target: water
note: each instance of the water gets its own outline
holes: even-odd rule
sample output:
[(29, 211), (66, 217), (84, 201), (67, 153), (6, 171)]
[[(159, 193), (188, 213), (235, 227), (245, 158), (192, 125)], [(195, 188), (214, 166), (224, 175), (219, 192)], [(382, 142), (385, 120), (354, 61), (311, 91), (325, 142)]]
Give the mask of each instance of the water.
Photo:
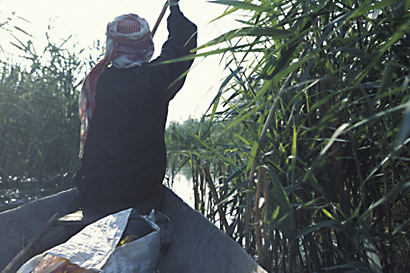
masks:
[[(43, 197), (55, 193), (59, 190), (57, 188), (52, 190), (48, 189), (39, 189), (34, 182), (32, 185), (25, 185), (24, 189), (19, 189), (15, 188), (7, 189), (0, 188), (0, 212), (6, 210), (16, 207)], [(187, 172), (180, 171), (174, 178), (174, 183), (171, 185), (167, 185), (186, 203), (190, 206), (194, 208), (194, 198), (191, 179)]]
[(193, 192), (192, 183), (188, 177), (182, 172), (177, 173), (175, 176), (173, 185), (169, 185), (169, 188), (173, 190), (177, 196), (178, 195), (185, 203), (187, 203), (189, 206), (194, 207), (194, 197)]
[(42, 198), (43, 194), (46, 193), (44, 190), (40, 190), (34, 186), (32, 187), (24, 187), (23, 189), (13, 188), (5, 189), (0, 187), (0, 212), (6, 210), (16, 207), (37, 199)]

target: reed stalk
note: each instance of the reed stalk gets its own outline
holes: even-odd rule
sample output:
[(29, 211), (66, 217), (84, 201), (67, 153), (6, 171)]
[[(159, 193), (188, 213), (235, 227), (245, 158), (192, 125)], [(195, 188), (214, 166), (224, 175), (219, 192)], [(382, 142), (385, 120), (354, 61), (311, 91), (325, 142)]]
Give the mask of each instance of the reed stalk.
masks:
[(221, 203), (218, 196), (217, 192), (210, 174), (209, 168), (206, 164), (204, 167), (204, 168), (206, 180), (207, 181), (211, 191), (213, 199), (214, 199), (216, 205), (226, 233), (230, 236), (232, 236), (232, 233), (226, 218), (226, 216), (222, 208)]
[[(254, 217), (255, 226), (256, 246), (257, 248), (258, 262), (260, 265), (265, 266), (265, 259), (266, 259), (264, 251), (264, 246), (262, 240), (262, 234), (260, 220), (261, 222), (260, 215), (260, 208), (259, 210), (260, 202), (261, 192), (263, 180), (263, 172), (264, 172), (263, 168), (259, 168), (258, 173), (257, 184), (255, 196)], [(267, 238), (265, 236), (265, 244)]]

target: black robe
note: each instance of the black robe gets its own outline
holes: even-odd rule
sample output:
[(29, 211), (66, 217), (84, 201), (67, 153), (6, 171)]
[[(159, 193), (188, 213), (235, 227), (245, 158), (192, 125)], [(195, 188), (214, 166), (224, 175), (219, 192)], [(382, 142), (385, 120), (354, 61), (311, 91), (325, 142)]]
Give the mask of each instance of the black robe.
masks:
[(189, 21), (181, 12), (178, 6), (172, 6), (167, 22), (169, 36), (162, 48), (160, 56), (150, 63), (127, 69), (108, 68), (102, 72), (97, 84), (96, 95), (96, 106), (90, 124), (80, 168), (75, 176), (73, 181), (78, 191), (80, 198), (80, 206), (112, 211), (117, 211), (124, 208), (141, 206), (141, 210), (156, 208), (160, 205), (162, 194), (162, 183), (165, 175), (166, 165), (166, 150), (164, 136), (169, 102), (184, 84), (185, 76), (181, 77), (192, 65), (193, 60), (166, 64), (160, 63), (191, 54), (190, 51), (197, 46), (196, 25)]

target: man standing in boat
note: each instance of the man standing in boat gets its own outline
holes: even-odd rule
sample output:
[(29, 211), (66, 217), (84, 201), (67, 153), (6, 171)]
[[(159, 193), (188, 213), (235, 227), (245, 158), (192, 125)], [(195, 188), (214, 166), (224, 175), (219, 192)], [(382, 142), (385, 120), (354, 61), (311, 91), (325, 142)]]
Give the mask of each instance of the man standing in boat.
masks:
[(166, 150), (164, 136), (169, 103), (184, 84), (186, 73), (192, 65), (193, 60), (178, 62), (162, 63), (168, 61), (190, 55), (197, 44), (197, 27), (182, 14), (178, 5), (178, 0), (167, 0), (171, 10), (167, 22), (169, 35), (158, 58), (150, 62), (154, 49), (151, 32), (146, 21), (135, 14), (121, 15), (108, 24), (105, 57), (91, 71), (84, 81), (80, 97), (81, 135), (81, 166), (73, 180), (80, 198), (80, 207), (85, 210), (94, 210), (112, 213), (132, 206), (142, 213), (158, 208), (162, 205), (164, 190), (162, 183), (165, 175), (166, 163)]

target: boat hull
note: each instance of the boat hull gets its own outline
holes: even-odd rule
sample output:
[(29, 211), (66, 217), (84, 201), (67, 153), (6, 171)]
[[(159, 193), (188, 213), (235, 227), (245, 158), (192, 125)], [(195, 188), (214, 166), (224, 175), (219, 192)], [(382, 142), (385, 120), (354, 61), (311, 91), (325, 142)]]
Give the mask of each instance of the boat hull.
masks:
[[(266, 272), (244, 251), (242, 247), (208, 220), (201, 214), (190, 207), (171, 191), (167, 188), (163, 208), (161, 212), (167, 215), (171, 221), (171, 243), (167, 252), (161, 252), (157, 267), (160, 272), (174, 273), (189, 272), (233, 272), (237, 273)], [(76, 191), (72, 189), (49, 197), (26, 204), (15, 209), (0, 213), (0, 268), (5, 268), (10, 261), (18, 254), (24, 244), (36, 236), (55, 213), (63, 215), (76, 210), (78, 206)], [(51, 237), (38, 243), (36, 248), (23, 258), (23, 262), (51, 245), (62, 242), (78, 231), (73, 228), (60, 232), (59, 236), (53, 236), (54, 242)]]

